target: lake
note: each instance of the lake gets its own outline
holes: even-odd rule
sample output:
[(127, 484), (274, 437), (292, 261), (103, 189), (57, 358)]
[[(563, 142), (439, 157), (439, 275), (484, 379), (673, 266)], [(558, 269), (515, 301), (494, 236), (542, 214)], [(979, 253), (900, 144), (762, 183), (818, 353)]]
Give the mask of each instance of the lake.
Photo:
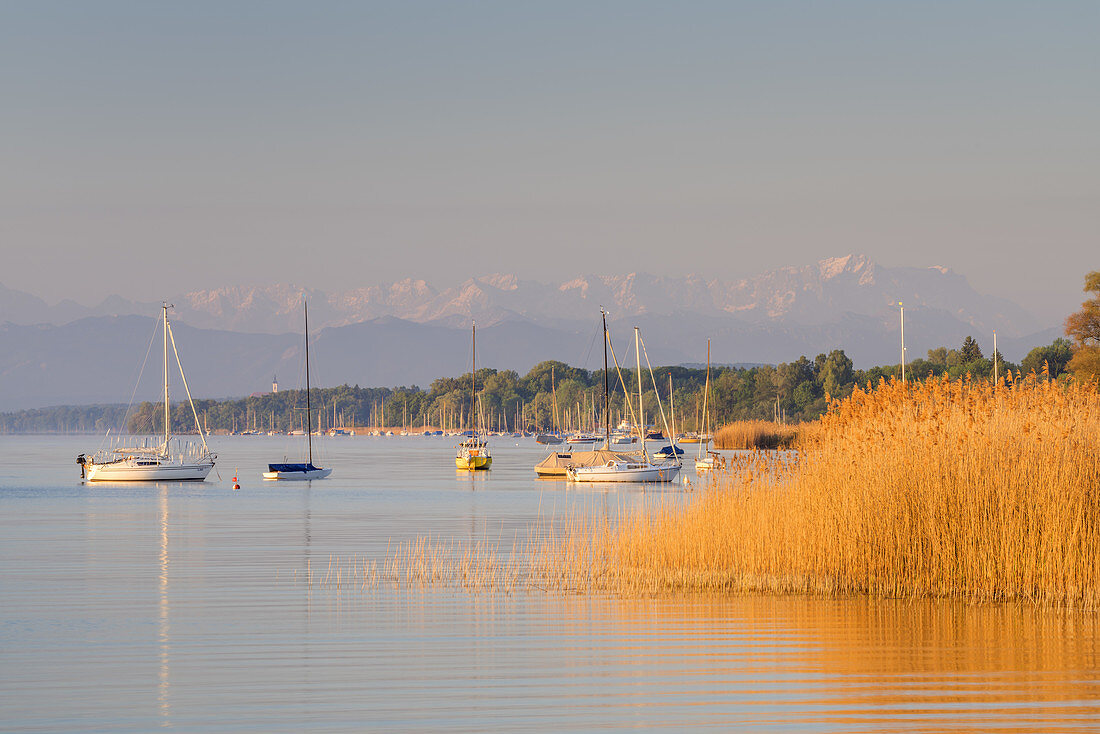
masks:
[(331, 479), (309, 483), (264, 483), (259, 477), (267, 462), (299, 458), (301, 437), (213, 437), (219, 473), (198, 484), (82, 485), (74, 456), (97, 448), (99, 436), (1, 436), (0, 441), (0, 729), (7, 731), (362, 731), (547, 731), (640, 728), (783, 731), (937, 731), (980, 730), (1083, 731), (1100, 729), (1100, 616), (1023, 606), (755, 596), (621, 598), (532, 591), (475, 593), (447, 584), (416, 588), (390, 583), (306, 583), (350, 564), (384, 561), (394, 545), (427, 535), (443, 541), (499, 543), (507, 548), (541, 518), (609, 514), (662, 499), (683, 500), (691, 487), (573, 485), (535, 478), (531, 467), (548, 452), (529, 439), (493, 438), (494, 469), (472, 475), (454, 470), (454, 438), (346, 437), (319, 440), (320, 461), (335, 468)]

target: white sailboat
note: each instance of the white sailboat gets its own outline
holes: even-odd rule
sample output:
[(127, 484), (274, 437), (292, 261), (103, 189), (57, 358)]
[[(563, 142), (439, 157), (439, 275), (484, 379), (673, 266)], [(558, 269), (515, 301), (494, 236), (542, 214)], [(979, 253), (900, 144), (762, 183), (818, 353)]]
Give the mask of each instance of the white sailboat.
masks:
[[(603, 464), (590, 466), (569, 466), (567, 470), (569, 479), (575, 482), (672, 482), (678, 475), (681, 465), (675, 455), (667, 461), (653, 462), (644, 448), (644, 431), (639, 420), (639, 430), (642, 434), (641, 440), (642, 450), (638, 457), (625, 457), (610, 459)], [(605, 415), (607, 446), (610, 447), (610, 418), (607, 385), (606, 352), (608, 339), (605, 322), (604, 329), (605, 355)], [(639, 411), (642, 403), (640, 356), (639, 344), (640, 339), (638, 330), (635, 326)]]
[[(81, 467), (82, 479), (88, 481), (139, 482), (162, 481), (203, 481), (213, 468), (217, 457), (207, 446), (203, 429), (191, 398), (168, 318), (168, 309), (172, 307), (164, 301), (163, 307), (164, 355), (164, 429), (163, 440), (153, 445), (136, 445), (115, 447), (97, 452), (90, 457), (81, 453), (76, 460)], [(168, 348), (170, 341), (195, 420), (201, 446), (191, 442), (172, 438), (170, 431), (171, 422)]]
[[(553, 452), (533, 467), (537, 476), (543, 478), (568, 477), (570, 468), (605, 466), (609, 463), (622, 463), (633, 464), (644, 458), (640, 451), (624, 452), (611, 449), (611, 438), (609, 400), (609, 373), (607, 359), (606, 314), (601, 307), (601, 313), (605, 338), (604, 402), (605, 442), (602, 448), (591, 450), (575, 450), (570, 446), (570, 450), (565, 452)], [(593, 443), (600, 439), (594, 434), (589, 434)], [(619, 479), (614, 481), (638, 481), (631, 479)], [(628, 476), (625, 472), (617, 476)]]
[(307, 462), (296, 462), (272, 463), (268, 465), (268, 471), (261, 474), (264, 480), (302, 481), (316, 479), (323, 479), (331, 475), (332, 469), (315, 466), (312, 461), (312, 435), (309, 370), (308, 305), (303, 302), (305, 322), (305, 361), (306, 383), (306, 425), (304, 431), (307, 441)]
[(708, 403), (709, 393), (710, 361), (710, 341), (708, 338), (707, 361), (707, 370), (704, 394), (703, 413), (703, 438), (700, 442), (698, 455), (695, 461), (695, 466), (697, 473), (709, 471), (714, 469), (718, 453), (706, 449), (710, 436), (709, 407)]

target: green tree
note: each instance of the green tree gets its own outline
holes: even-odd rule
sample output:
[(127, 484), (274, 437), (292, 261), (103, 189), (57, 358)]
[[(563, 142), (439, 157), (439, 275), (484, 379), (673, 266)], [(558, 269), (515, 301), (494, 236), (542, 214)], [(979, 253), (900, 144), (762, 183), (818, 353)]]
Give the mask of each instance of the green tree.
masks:
[(1067, 317), (1065, 324), (1066, 335), (1074, 338), (1077, 348), (1066, 368), (1080, 379), (1100, 379), (1100, 271), (1092, 271), (1085, 276), (1084, 292), (1094, 294), (1092, 298), (1082, 303), (1081, 309)]
[(774, 403), (777, 396), (776, 379), (777, 374), (776, 369), (770, 366), (765, 366), (757, 368), (754, 380), (754, 414), (761, 418), (771, 418), (774, 414)]
[(984, 358), (979, 345), (971, 336), (967, 336), (964, 341), (959, 351), (959, 355), (962, 363), (968, 363)]
[(842, 350), (832, 350), (825, 360), (820, 372), (820, 381), (823, 388), (832, 398), (844, 397), (851, 392), (854, 385), (853, 363)]
[(1073, 344), (1066, 338), (1056, 338), (1050, 346), (1041, 346), (1033, 348), (1022, 361), (1020, 365), (1022, 371), (1025, 375), (1033, 372), (1037, 374), (1042, 374), (1045, 364), (1048, 368), (1050, 378), (1056, 378), (1065, 372), (1066, 367), (1073, 355)]

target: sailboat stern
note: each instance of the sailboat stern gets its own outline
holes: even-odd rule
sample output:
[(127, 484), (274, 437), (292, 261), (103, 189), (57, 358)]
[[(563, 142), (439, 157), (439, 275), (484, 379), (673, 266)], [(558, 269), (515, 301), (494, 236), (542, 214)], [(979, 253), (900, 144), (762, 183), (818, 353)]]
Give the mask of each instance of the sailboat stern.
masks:
[(492, 456), (456, 456), (456, 468), (467, 470), (479, 470), (491, 468), (492, 460)]

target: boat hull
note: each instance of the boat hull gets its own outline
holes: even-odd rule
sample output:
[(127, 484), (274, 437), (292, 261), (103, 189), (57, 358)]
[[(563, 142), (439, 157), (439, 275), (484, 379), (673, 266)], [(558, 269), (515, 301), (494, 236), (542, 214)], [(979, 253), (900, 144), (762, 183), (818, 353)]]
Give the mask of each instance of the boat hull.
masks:
[(135, 464), (125, 461), (98, 464), (89, 464), (86, 469), (86, 481), (125, 482), (186, 481), (204, 481), (213, 468), (213, 463), (191, 464), (165, 464), (150, 466)]
[(456, 468), (466, 470), (477, 470), (490, 469), (492, 462), (492, 456), (459, 456), (455, 458)]
[(332, 468), (315, 468), (305, 471), (273, 471), (263, 472), (262, 476), (264, 480), (271, 481), (275, 480), (284, 481), (304, 481), (316, 479), (323, 479), (329, 476), (332, 472)]
[(572, 482), (671, 482), (677, 477), (680, 469), (679, 464), (659, 465), (646, 464), (642, 465), (609, 465), (570, 468), (568, 474)]

